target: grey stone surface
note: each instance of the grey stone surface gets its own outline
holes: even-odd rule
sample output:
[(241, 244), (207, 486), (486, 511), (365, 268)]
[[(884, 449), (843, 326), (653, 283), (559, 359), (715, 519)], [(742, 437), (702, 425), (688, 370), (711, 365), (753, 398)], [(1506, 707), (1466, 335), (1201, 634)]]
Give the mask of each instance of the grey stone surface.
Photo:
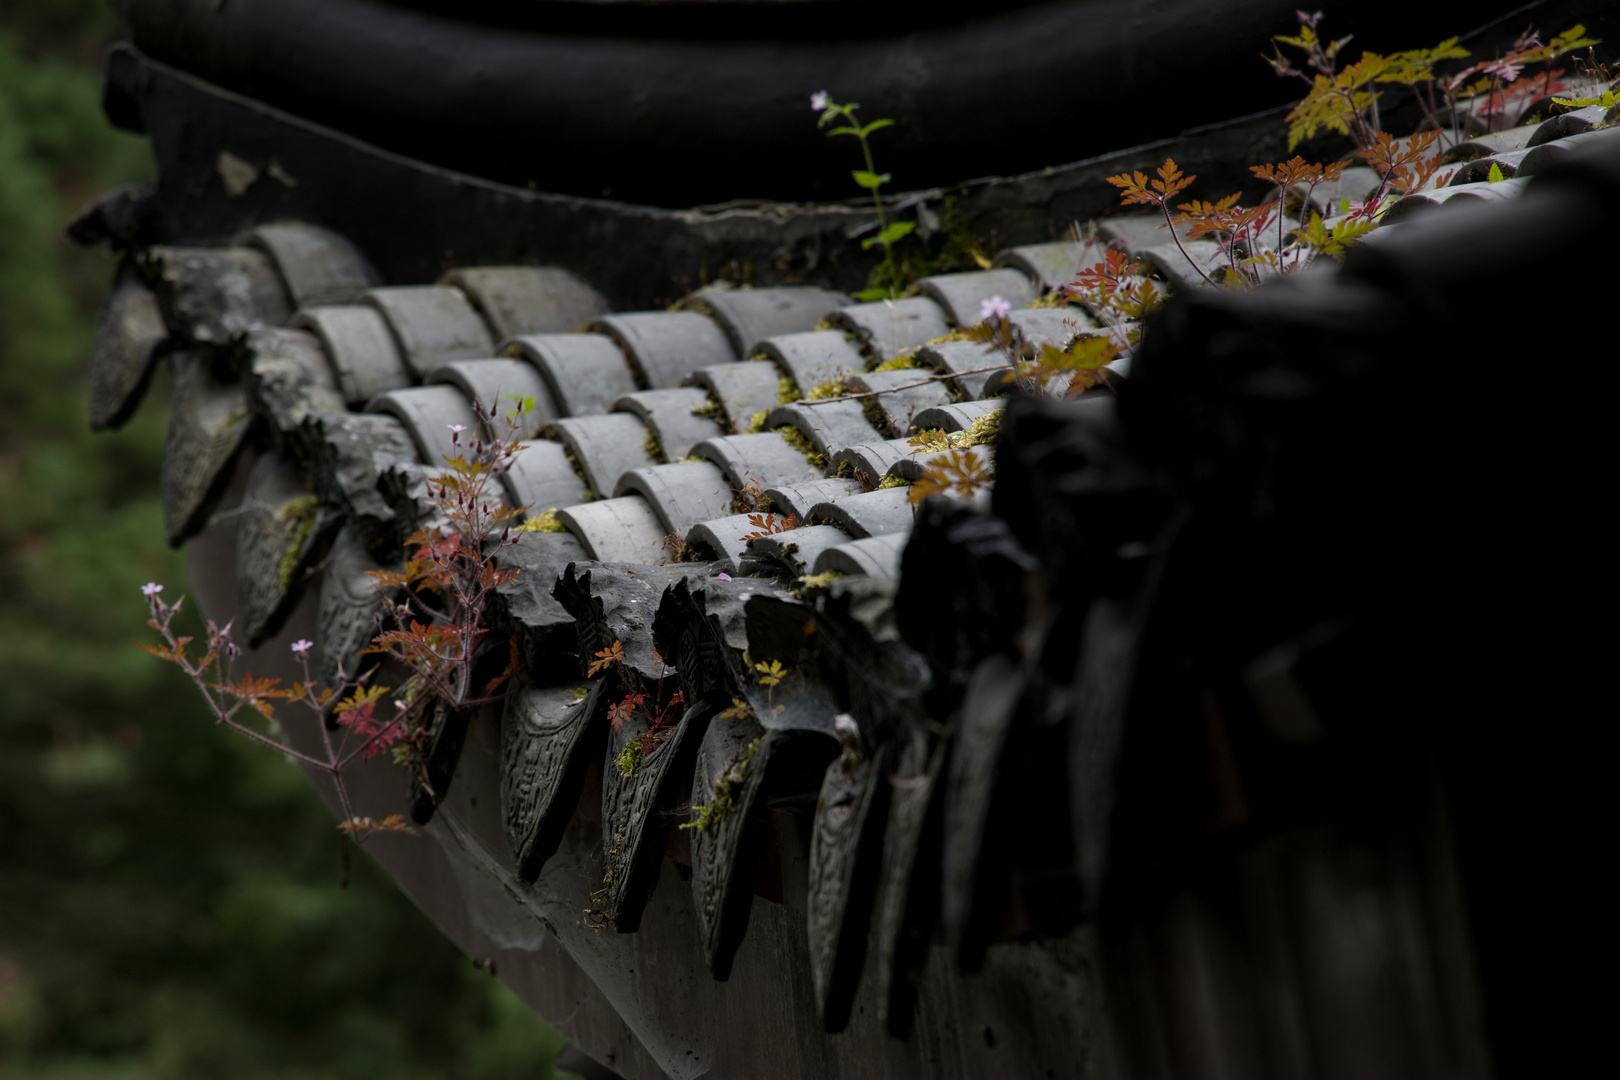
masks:
[(391, 522), (395, 514), (378, 489), (385, 474), (418, 462), (418, 451), (407, 427), (391, 415), (352, 413), (313, 414), (298, 431), (298, 443), (307, 461), (322, 499), (340, 508), (348, 518), (377, 524)]
[(612, 339), (598, 333), (525, 335), (509, 342), (502, 348), (503, 355), (519, 357), (534, 365), (542, 374), (560, 416), (580, 416), (605, 413), (619, 397), (636, 389), (635, 379), (623, 352)]
[(502, 480), (513, 506), (528, 506), (536, 517), (550, 510), (580, 502), (589, 493), (586, 481), (576, 473), (563, 445), (555, 441), (541, 439), (525, 441)]
[(949, 320), (958, 326), (968, 326), (982, 321), (981, 306), (982, 302), (998, 296), (1016, 309), (1025, 308), (1040, 292), (1027, 273), (1013, 268), (1001, 268), (920, 278), (916, 283), (917, 288), (943, 308)]
[(293, 311), (279, 276), (265, 253), (249, 248), (200, 249), (155, 246), (144, 249), (137, 262), (143, 278), (156, 297), (169, 330), (182, 338), (203, 345), (224, 346), (256, 324), (281, 325)]
[(693, 311), (621, 313), (602, 317), (592, 327), (613, 338), (622, 348), (647, 389), (663, 389), (679, 386), (692, 372), (709, 365), (741, 359), (722, 329), (706, 316)]
[[(430, 384), (445, 383), (456, 387), (468, 401), (479, 405), (479, 433), (486, 438), (510, 439), (507, 419), (514, 421), (517, 439), (533, 438), (543, 426), (558, 417), (551, 395), (538, 371), (532, 366), (520, 360), (504, 358), (498, 359), (447, 361), (436, 368), (426, 381)], [(499, 403), (500, 413), (492, 419), (488, 411)], [(526, 399), (531, 407), (520, 411), (520, 406)]]
[(305, 222), (280, 222), (256, 226), (236, 238), (237, 245), (257, 248), (269, 255), (295, 308), (319, 305), (356, 303), (367, 289), (381, 285), (381, 278), (355, 246), (339, 234)]
[(693, 446), (702, 441), (725, 433), (721, 425), (708, 417), (695, 413), (709, 404), (708, 392), (694, 387), (680, 387), (659, 390), (641, 391), (625, 395), (615, 402), (613, 411), (630, 413), (639, 417), (656, 439), (666, 461), (673, 461), (691, 454)]
[(606, 302), (592, 287), (570, 272), (554, 267), (515, 266), (460, 267), (445, 274), (440, 283), (460, 288), (483, 317), (497, 341), (503, 342), (522, 335), (560, 333), (577, 330), (608, 310)]
[(671, 555), (662, 545), (668, 532), (644, 498), (638, 494), (573, 505), (559, 510), (556, 516), (584, 545), (592, 559), (602, 562), (623, 562), (656, 565), (668, 561)]
[(825, 383), (835, 382), (866, 367), (866, 359), (852, 339), (855, 335), (833, 329), (773, 337), (761, 342), (760, 350), (794, 381), (800, 395), (806, 395)]
[(756, 433), (707, 439), (693, 447), (693, 453), (709, 460), (720, 466), (731, 486), (739, 491), (752, 487), (764, 489), (777, 484), (798, 482), (821, 477), (822, 470), (808, 462), (804, 454), (790, 444), (779, 433), (768, 431)]
[(629, 413), (614, 414), (572, 417), (554, 422), (550, 428), (566, 445), (583, 472), (592, 490), (599, 496), (606, 496), (614, 491), (620, 476), (629, 469), (656, 464), (656, 460), (647, 450), (648, 432), (641, 418)]
[(414, 379), (381, 313), (367, 305), (339, 305), (302, 309), (293, 320), (293, 325), (312, 331), (321, 342), (337, 377), (340, 390), (349, 406), (361, 406), (379, 393), (412, 385)]
[(878, 362), (887, 360), (907, 349), (922, 345), (949, 332), (945, 311), (928, 297), (911, 297), (855, 305), (840, 310), (828, 317), (834, 325), (853, 334), (864, 351)]
[(714, 365), (701, 369), (692, 377), (696, 384), (704, 388), (725, 414), (729, 431), (734, 433), (744, 428), (754, 414), (771, 409), (779, 402), (782, 374), (775, 364), (767, 361), (754, 361)]
[(424, 378), (440, 364), (448, 360), (486, 358), (494, 354), (495, 341), (488, 327), (460, 289), (436, 285), (432, 286), (395, 286), (368, 290), (364, 300), (383, 314), (405, 363), (416, 378)]
[(676, 533), (684, 536), (696, 523), (731, 515), (732, 491), (720, 469), (707, 460), (666, 464), (629, 470), (619, 478), (614, 494), (620, 496), (636, 493), (644, 496), (662, 524), (665, 533)]
[(258, 327), (248, 332), (243, 339), (241, 367), (250, 405), (256, 413), (264, 417), (279, 440), (285, 440), (313, 415), (320, 413), (339, 413), (345, 411), (345, 402), (337, 387), (337, 379), (317, 338), (308, 331), (288, 328)]
[(231, 476), (238, 454), (255, 420), (248, 407), (245, 389), (241, 383), (222, 383), (213, 376), (209, 356), (198, 351), (180, 350), (171, 355), (175, 387), (162, 469), (162, 489), (165, 532), (170, 544), (176, 546), (203, 528)]
[(854, 494), (832, 501), (817, 504), (811, 508), (808, 520), (813, 523), (825, 523), (837, 526), (850, 536), (857, 539), (910, 531), (916, 508), (908, 500), (909, 488), (897, 487)]
[(555, 583), (569, 564), (585, 560), (588, 554), (578, 539), (570, 532), (523, 532), (515, 535), (516, 542), (499, 548), (493, 557), (502, 569), (520, 571), (514, 579), (498, 586), (490, 610), (490, 622), (498, 633), (509, 633), (518, 640), (528, 678), (537, 686), (578, 678), (580, 667), (573, 653), (577, 643), (572, 618), (553, 594)]
[[(401, 421), (409, 432), (422, 461), (431, 470), (442, 470), (446, 458), (471, 455), (470, 445), (477, 436), (479, 425), (471, 404), (461, 391), (454, 386), (441, 384), (388, 391), (373, 398), (366, 408), (366, 412), (390, 415)], [(466, 429), (457, 434), (451, 430), (452, 426)]]
[(322, 508), (306, 477), (293, 463), (272, 452), (259, 456), (251, 469), (241, 503), (237, 509), (236, 546), (237, 603), (242, 616), (237, 630), (254, 649), (277, 633), (303, 594), (304, 586), (337, 518)]
[(155, 296), (139, 279), (130, 265), (121, 266), (101, 313), (89, 367), (89, 419), (91, 430), (101, 431), (120, 426), (136, 409), (147, 387), (160, 344), (169, 336)]
[(688, 307), (709, 312), (726, 332), (739, 357), (752, 357), (762, 341), (775, 336), (813, 330), (823, 316), (851, 302), (842, 294), (810, 286), (785, 286), (787, 287), (701, 289), (686, 300)]

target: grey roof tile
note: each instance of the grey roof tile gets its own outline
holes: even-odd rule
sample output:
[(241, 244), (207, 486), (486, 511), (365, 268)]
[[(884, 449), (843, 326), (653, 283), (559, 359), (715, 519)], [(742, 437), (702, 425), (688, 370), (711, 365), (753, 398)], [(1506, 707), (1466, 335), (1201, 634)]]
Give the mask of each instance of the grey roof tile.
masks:
[[(373, 398), (366, 406), (366, 412), (392, 415), (406, 426), (422, 462), (432, 469), (442, 468), (445, 458), (467, 454), (466, 448), (478, 432), (478, 421), (471, 404), (458, 388), (441, 384), (388, 391)], [(451, 424), (465, 428), (458, 447), (452, 443)]]
[(384, 596), (368, 573), (382, 568), (370, 557), (361, 541), (359, 528), (346, 524), (336, 534), (323, 574), (318, 606), (315, 642), (315, 673), (322, 686), (340, 686), (378, 663), (376, 656), (363, 656), (359, 653), (370, 644), (377, 631), (376, 616), (383, 608)]
[(708, 405), (708, 394), (705, 390), (689, 387), (678, 387), (666, 389), (634, 392), (621, 397), (614, 404), (614, 412), (629, 412), (640, 418), (656, 439), (665, 459), (671, 461), (687, 456), (698, 442), (724, 434), (724, 429), (711, 418), (693, 412)]
[(275, 452), (262, 454), (252, 466), (238, 513), (239, 518), (235, 532), (235, 559), (238, 607), (241, 613), (239, 629), (253, 649), (275, 635), (302, 595), (307, 573), (330, 537), (326, 535), (341, 519), (321, 508), (301, 470)]
[(940, 373), (953, 376), (946, 385), (953, 385), (967, 399), (980, 397), (994, 374), (1009, 367), (1002, 355), (980, 343), (968, 341), (951, 341), (922, 347), (917, 354), (917, 360)]
[(705, 315), (689, 311), (664, 311), (608, 315), (596, 321), (592, 328), (611, 336), (622, 348), (647, 389), (661, 389), (679, 386), (692, 373), (708, 365), (735, 361), (740, 358), (722, 329)]
[(946, 334), (950, 331), (944, 310), (931, 299), (923, 296), (854, 305), (829, 315), (829, 321), (836, 326), (853, 333), (863, 350), (880, 362)]
[[(1353, 165), (1344, 169), (1339, 180), (1335, 182), (1318, 184), (1311, 190), (1310, 199), (1311, 206), (1326, 216), (1338, 215), (1340, 200), (1349, 199), (1356, 202), (1363, 202), (1381, 185), (1382, 179), (1377, 171), (1363, 165)], [(1296, 190), (1303, 194), (1304, 185), (1299, 185)]]
[(514, 457), (511, 467), (501, 478), (512, 506), (529, 506), (533, 515), (582, 502), (589, 494), (586, 482), (575, 472), (563, 444), (550, 440), (538, 439), (523, 442), (521, 451)]
[(1440, 155), (1441, 164), (1464, 162), (1502, 152), (1525, 148), (1540, 126), (1540, 124), (1520, 126), (1471, 138), (1448, 149)]
[(558, 510), (557, 517), (584, 544), (592, 559), (602, 562), (638, 563), (655, 565), (668, 561), (668, 554), (662, 545), (667, 531), (645, 499), (639, 494), (582, 503)]
[(601, 723), (600, 704), (611, 684), (600, 679), (586, 698), (575, 695), (576, 686), (523, 688), (508, 699), (501, 727), (501, 819), (520, 879), (532, 882), (557, 849), (582, 794), (588, 768), (599, 762), (608, 725)]
[[(1109, 217), (1098, 222), (1098, 235), (1105, 242), (1118, 242), (1129, 255), (1136, 256), (1146, 249), (1170, 242), (1170, 233), (1162, 214), (1131, 213)], [(1190, 226), (1181, 225), (1176, 228), (1184, 240)]]
[(750, 521), (747, 513), (715, 518), (697, 523), (686, 532), (684, 539), (687, 545), (702, 550), (722, 564), (725, 572), (736, 573), (747, 552), (748, 542), (745, 538), (760, 531), (760, 525)]
[(985, 416), (1003, 409), (1006, 403), (1004, 397), (950, 404), (926, 410), (918, 414), (914, 424), (915, 430), (942, 430), (948, 432), (963, 430)]
[(268, 421), (274, 433), (283, 438), (290, 435), (311, 416), (318, 413), (342, 413), (347, 405), (337, 387), (337, 380), (319, 340), (307, 330), (277, 327), (258, 327), (248, 332), (243, 342), (246, 358), (242, 368), (250, 406)]
[(764, 492), (778, 512), (792, 514), (802, 522), (808, 520), (811, 508), (820, 503), (833, 502), (845, 497), (860, 493), (864, 490), (859, 482), (851, 478), (825, 477), (800, 483), (770, 487)]
[(1526, 149), (1589, 131), (1604, 121), (1608, 109), (1600, 105), (1594, 105), (1571, 110), (1547, 120), (1538, 126), (1525, 143)]
[(176, 546), (202, 529), (223, 491), (243, 442), (255, 424), (242, 383), (224, 384), (212, 377), (210, 358), (198, 350), (180, 350), (171, 355), (175, 386), (162, 469), (162, 488), (165, 531), (170, 544)]
[(608, 310), (605, 300), (585, 282), (566, 270), (552, 267), (513, 266), (463, 267), (444, 274), (440, 283), (460, 287), (484, 319), (498, 342), (523, 335), (570, 332), (579, 329)]
[(817, 558), (813, 572), (817, 574), (834, 571), (850, 574), (864, 574), (883, 579), (897, 579), (900, 573), (901, 557), (910, 535), (908, 531), (871, 536), (825, 549)]
[(361, 406), (379, 393), (412, 385), (413, 377), (381, 313), (371, 306), (341, 305), (307, 308), (299, 311), (292, 321), (293, 326), (310, 329), (321, 342), (337, 378), (339, 389), (349, 406)]
[(629, 470), (620, 477), (614, 492), (616, 497), (635, 493), (643, 496), (659, 518), (665, 533), (686, 534), (696, 523), (730, 515), (733, 494), (720, 468), (707, 461), (673, 463)]
[(929, 379), (933, 373), (929, 369), (912, 369), (866, 372), (851, 376), (847, 383), (851, 389), (861, 392), (876, 392), (877, 396), (863, 401), (869, 421), (881, 417), (880, 431), (891, 436), (898, 436), (909, 430), (913, 417), (921, 410), (949, 403), (952, 397), (945, 381)]
[(1607, 142), (1612, 148), (1620, 139), (1620, 134), (1616, 134), (1617, 129), (1613, 127), (1570, 136), (1538, 145), (1519, 162), (1517, 178), (1528, 178), (1547, 170), (1571, 152), (1581, 148), (1589, 148)]
[(646, 448), (648, 431), (640, 418), (627, 412), (602, 415), (564, 418), (553, 423), (550, 428), (567, 446), (583, 472), (593, 492), (604, 497), (614, 490), (619, 477), (630, 469), (658, 463)]
[(1181, 290), (1203, 287), (1219, 280), (1220, 271), (1230, 263), (1217, 242), (1210, 240), (1184, 240), (1179, 245), (1169, 242), (1133, 252), (1174, 287)]
[(833, 471), (843, 474), (846, 466), (869, 487), (877, 484), (890, 470), (895, 462), (909, 456), (914, 449), (905, 438), (887, 440), (875, 440), (842, 448), (835, 452), (830, 460)]
[(920, 278), (915, 284), (924, 294), (938, 303), (951, 321), (961, 327), (982, 322), (981, 303), (997, 295), (1016, 308), (1025, 308), (1040, 293), (1028, 274), (1018, 269), (1003, 268)]
[(450, 286), (397, 286), (372, 289), (365, 294), (365, 301), (382, 313), (408, 367), (417, 378), (425, 377), (440, 364), (448, 360), (486, 358), (494, 354), (494, 340), (486, 324), (461, 290)]
[(707, 390), (709, 394), (720, 406), (732, 431), (744, 427), (755, 413), (768, 410), (778, 404), (782, 375), (775, 364), (768, 361), (754, 361), (712, 365), (701, 369), (692, 376), (693, 381)]
[(809, 574), (815, 561), (825, 549), (848, 541), (850, 537), (838, 528), (828, 525), (812, 525), (798, 528), (757, 538), (748, 543), (747, 552), (780, 563), (796, 575)]
[(752, 485), (761, 488), (819, 478), (823, 472), (807, 461), (805, 455), (789, 443), (779, 433), (767, 432), (709, 438), (693, 447), (693, 453), (706, 458), (720, 466), (730, 484), (739, 491)]
[(202, 344), (222, 346), (257, 324), (281, 325), (293, 311), (285, 289), (268, 255), (251, 248), (201, 249), (156, 246), (145, 249), (137, 260), (144, 281), (154, 292), (169, 329), (185, 339)]
[(313, 415), (298, 429), (298, 441), (323, 500), (337, 505), (351, 521), (364, 520), (375, 524), (392, 521), (394, 513), (378, 491), (382, 477), (390, 471), (418, 461), (418, 451), (407, 427), (391, 415), (343, 413)]
[(366, 258), (343, 236), (319, 226), (298, 222), (259, 225), (238, 236), (237, 245), (257, 248), (269, 255), (295, 307), (358, 302), (367, 289), (381, 285), (383, 281)]
[(635, 378), (624, 353), (612, 339), (599, 333), (526, 335), (509, 341), (502, 349), (503, 355), (520, 357), (535, 366), (542, 374), (559, 415), (571, 417), (605, 413), (620, 396), (636, 391)]
[(1060, 348), (1068, 345), (1077, 334), (1098, 328), (1098, 324), (1087, 312), (1073, 305), (1051, 308), (1028, 308), (1009, 312), (1008, 320), (1020, 328), (1030, 340), (1038, 344), (1049, 343)]
[[(1526, 183), (1521, 165), (1520, 176), (1495, 183), (1483, 182), (1414, 193), (1401, 198), (1386, 211), (1382, 219), (1385, 226), (1399, 223), (1419, 214), (1431, 212), (1447, 205), (1462, 206), (1477, 202), (1493, 202), (1515, 197)], [(1544, 149), (1557, 144), (1545, 144)]]
[(877, 490), (850, 495), (836, 500), (816, 504), (810, 509), (809, 522), (835, 525), (856, 539), (892, 533), (909, 532), (913, 521), (915, 508), (909, 501), (909, 489), (901, 487)]
[(779, 406), (770, 413), (766, 421), (767, 427), (793, 426), (809, 439), (818, 453), (827, 456), (848, 445), (881, 440), (882, 435), (866, 418), (860, 401), (831, 400), (819, 403), (802, 402)]
[(1101, 261), (1103, 245), (1095, 242), (1063, 241), (1014, 247), (998, 253), (997, 262), (1022, 271), (1049, 290), (1073, 282), (1080, 270)]
[(102, 309), (89, 367), (89, 423), (94, 432), (119, 427), (134, 411), (145, 392), (159, 346), (169, 335), (156, 299), (128, 265), (121, 267)]
[(825, 315), (851, 302), (843, 294), (808, 286), (699, 290), (687, 299), (687, 305), (697, 311), (707, 310), (726, 332), (739, 357), (751, 357), (764, 340), (775, 336), (812, 330)]
[[(517, 423), (518, 439), (532, 438), (546, 423), (558, 418), (550, 393), (537, 369), (532, 365), (516, 359), (481, 359), (444, 362), (425, 380), (430, 384), (448, 384), (457, 388), (467, 400), (479, 406), (479, 431), (487, 438), (507, 439), (506, 419), (510, 418)], [(499, 402), (501, 414), (492, 421), (487, 411)], [(521, 412), (520, 405), (527, 400), (531, 405)]]
[(866, 367), (866, 359), (842, 330), (824, 330), (769, 338), (761, 342), (761, 351), (776, 363), (794, 382), (801, 396), (828, 382), (835, 382)]
[[(945, 454), (962, 451), (941, 450), (915, 453), (898, 458), (887, 471), (885, 475), (893, 475), (908, 481), (915, 481), (920, 478), (924, 470), (934, 461)], [(993, 468), (993, 449), (987, 445), (977, 445), (966, 449), (975, 458), (987, 469)]]
[(520, 570), (519, 576), (497, 587), (490, 611), (491, 626), (498, 632), (516, 634), (530, 682), (562, 681), (578, 678), (577, 660), (571, 657), (576, 641), (573, 619), (553, 595), (554, 582), (569, 564), (584, 561), (588, 556), (583, 544), (570, 532), (526, 532), (515, 535), (515, 543), (498, 548), (492, 556), (499, 568)]
[(1523, 148), (1475, 159), (1460, 166), (1451, 175), (1445, 186), (1459, 186), (1470, 183), (1488, 182), (1490, 171), (1493, 165), (1499, 170), (1504, 178), (1510, 178), (1516, 175), (1523, 159), (1532, 152), (1532, 148)]

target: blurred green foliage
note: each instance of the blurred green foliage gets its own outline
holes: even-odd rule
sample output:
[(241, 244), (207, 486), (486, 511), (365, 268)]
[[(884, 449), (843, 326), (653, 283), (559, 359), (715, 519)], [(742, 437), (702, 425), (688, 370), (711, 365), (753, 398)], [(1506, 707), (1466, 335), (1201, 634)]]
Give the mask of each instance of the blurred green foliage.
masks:
[(184, 582), (182, 558), (163, 546), (158, 490), (168, 384), (161, 372), (141, 413), (119, 432), (92, 436), (86, 425), (85, 363), (114, 261), (110, 253), (77, 251), (61, 235), (71, 212), (109, 186), (152, 174), (145, 141), (111, 130), (98, 108), (99, 60), (117, 26), (102, 0), (6, 0), (0, 7), (0, 693), (0, 1080), (124, 1080), (203, 1077), (543, 1079), (562, 1039), (446, 941), (365, 858), (356, 858), (349, 887), (340, 888), (340, 847), (331, 818), (297, 770), (211, 725), (176, 670), (136, 651), (146, 613), (137, 587), (147, 580)]

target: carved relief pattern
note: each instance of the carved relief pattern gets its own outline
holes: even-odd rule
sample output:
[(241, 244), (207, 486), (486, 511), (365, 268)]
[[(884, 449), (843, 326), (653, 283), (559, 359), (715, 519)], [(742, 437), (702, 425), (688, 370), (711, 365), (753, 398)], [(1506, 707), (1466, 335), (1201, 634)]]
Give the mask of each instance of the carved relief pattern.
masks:
[(559, 798), (567, 793), (566, 775), (574, 768), (583, 770), (588, 730), (598, 717), (603, 683), (597, 683), (586, 698), (576, 698), (573, 687), (526, 689), (508, 699), (501, 735), (501, 778), (500, 793), (504, 830), (521, 877), (533, 881), (552, 852), (545, 849), (548, 840), (552, 849), (575, 808), (573, 801)]

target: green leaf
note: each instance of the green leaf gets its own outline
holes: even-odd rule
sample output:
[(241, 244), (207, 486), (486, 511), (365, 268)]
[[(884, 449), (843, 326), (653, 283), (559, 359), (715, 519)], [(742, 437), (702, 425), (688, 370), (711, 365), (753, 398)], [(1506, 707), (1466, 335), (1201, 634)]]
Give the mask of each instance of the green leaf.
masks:
[(889, 173), (878, 174), (863, 170), (853, 170), (852, 175), (857, 185), (870, 190), (876, 190), (893, 177)]
[(826, 133), (830, 136), (835, 135), (848, 135), (860, 137), (863, 132), (859, 129), (847, 125), (832, 129)]
[(1493, 162), (1489, 170), (1487, 177), (1488, 182), (1493, 183), (1501, 182), (1506, 179), (1498, 163)]
[(875, 236), (862, 241), (863, 249), (869, 249), (877, 244), (881, 244), (887, 247), (912, 232), (915, 227), (915, 222), (896, 222), (889, 225)]
[(854, 299), (863, 303), (879, 301), (892, 298), (893, 290), (882, 287), (873, 287), (852, 294)]
[(883, 118), (871, 121), (860, 130), (859, 134), (863, 136), (868, 135), (877, 130), (893, 125), (893, 119)]

